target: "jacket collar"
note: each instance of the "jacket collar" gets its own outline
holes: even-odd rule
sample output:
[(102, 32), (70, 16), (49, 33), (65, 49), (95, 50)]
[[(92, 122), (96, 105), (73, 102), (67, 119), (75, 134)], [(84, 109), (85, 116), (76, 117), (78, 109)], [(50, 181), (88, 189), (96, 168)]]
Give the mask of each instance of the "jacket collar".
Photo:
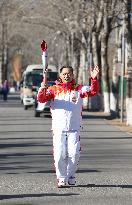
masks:
[(75, 86), (76, 83), (74, 79), (70, 82), (65, 83), (58, 81), (60, 80), (56, 80), (55, 82), (57, 86), (58, 85), (64, 88), (71, 89)]

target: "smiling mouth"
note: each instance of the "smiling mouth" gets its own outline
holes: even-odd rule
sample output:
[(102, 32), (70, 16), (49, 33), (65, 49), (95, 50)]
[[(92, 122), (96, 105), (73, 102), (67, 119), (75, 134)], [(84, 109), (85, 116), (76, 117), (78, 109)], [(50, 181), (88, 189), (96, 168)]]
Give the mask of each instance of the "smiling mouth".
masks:
[(67, 77), (63, 78), (67, 81), (69, 81), (69, 78), (65, 78)]

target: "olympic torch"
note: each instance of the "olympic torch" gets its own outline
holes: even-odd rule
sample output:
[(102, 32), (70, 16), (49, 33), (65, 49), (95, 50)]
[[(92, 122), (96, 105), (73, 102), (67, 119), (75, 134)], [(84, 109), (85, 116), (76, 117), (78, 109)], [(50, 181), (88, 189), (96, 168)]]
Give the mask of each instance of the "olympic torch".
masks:
[(47, 78), (48, 64), (48, 60), (47, 47), (47, 43), (43, 40), (41, 43), (42, 54), (42, 58), (43, 70), (43, 82), (46, 88), (47, 84)]

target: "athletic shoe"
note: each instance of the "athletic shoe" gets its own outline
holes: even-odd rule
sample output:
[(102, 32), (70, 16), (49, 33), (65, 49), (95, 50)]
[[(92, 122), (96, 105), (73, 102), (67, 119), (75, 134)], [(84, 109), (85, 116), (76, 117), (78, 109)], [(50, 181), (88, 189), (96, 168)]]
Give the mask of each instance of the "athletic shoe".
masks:
[(68, 184), (71, 185), (75, 186), (74, 185), (76, 184), (75, 177), (70, 177), (68, 180)]
[(58, 182), (58, 188), (62, 188), (66, 186), (66, 182), (63, 180), (59, 179)]

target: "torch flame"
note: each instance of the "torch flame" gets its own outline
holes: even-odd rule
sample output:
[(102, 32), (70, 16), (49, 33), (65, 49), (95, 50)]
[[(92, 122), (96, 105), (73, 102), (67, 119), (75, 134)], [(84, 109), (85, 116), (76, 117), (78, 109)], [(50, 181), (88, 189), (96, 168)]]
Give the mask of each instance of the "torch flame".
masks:
[(41, 43), (41, 48), (44, 53), (47, 49), (47, 43), (43, 40)]

